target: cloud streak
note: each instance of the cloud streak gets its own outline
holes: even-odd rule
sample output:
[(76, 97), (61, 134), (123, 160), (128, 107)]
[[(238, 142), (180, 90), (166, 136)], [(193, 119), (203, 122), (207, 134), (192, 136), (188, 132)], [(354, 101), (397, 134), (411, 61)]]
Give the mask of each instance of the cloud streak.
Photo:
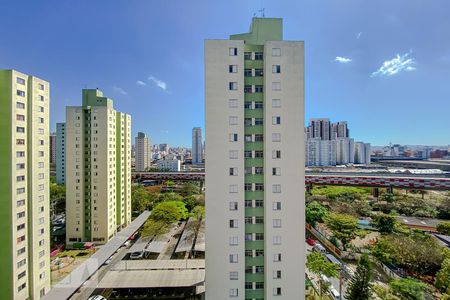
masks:
[(362, 37), (363, 32), (359, 32), (356, 37), (356, 39), (360, 39), (361, 35)]
[(350, 58), (345, 57), (337, 56), (334, 61), (336, 62), (343, 63), (348, 63), (352, 61), (352, 59)]
[(410, 51), (402, 55), (398, 54), (393, 59), (385, 61), (379, 69), (371, 74), (371, 78), (372, 77), (380, 76), (378, 77), (387, 76), (392, 76), (404, 71), (412, 71), (416, 69), (415, 65), (416, 63), (415, 58), (411, 57), (412, 51)]
[(167, 91), (167, 83), (153, 76), (149, 76), (148, 79), (148, 80), (152, 81), (155, 85), (165, 91)]
[(148, 85), (144, 82), (140, 80), (139, 80), (135, 83), (138, 85), (145, 86)]
[(119, 87), (115, 86), (113, 88), (114, 91), (123, 95), (128, 95), (128, 93), (123, 89)]

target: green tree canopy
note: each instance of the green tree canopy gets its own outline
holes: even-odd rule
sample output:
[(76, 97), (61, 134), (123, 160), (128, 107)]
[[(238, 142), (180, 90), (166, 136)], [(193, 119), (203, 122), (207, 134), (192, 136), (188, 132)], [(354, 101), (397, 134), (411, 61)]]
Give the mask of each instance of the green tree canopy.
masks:
[(359, 260), (356, 272), (352, 278), (348, 289), (346, 299), (353, 300), (367, 300), (371, 298), (371, 281), (373, 276), (372, 269), (369, 257), (367, 254), (363, 254)]
[(450, 235), (450, 222), (441, 222), (437, 225), (437, 229), (438, 233), (445, 235)]
[(320, 195), (325, 196), (330, 199), (340, 199), (348, 201), (360, 200), (366, 197), (370, 193), (365, 189), (355, 187), (335, 186), (326, 186), (324, 187), (317, 187), (312, 190), (312, 195)]
[(398, 296), (402, 299), (409, 300), (422, 300), (426, 299), (426, 295), (428, 290), (427, 284), (411, 278), (401, 278), (390, 281), (389, 285), (394, 294)]
[(306, 220), (309, 224), (313, 226), (318, 222), (323, 222), (325, 217), (328, 215), (328, 211), (326, 208), (316, 201), (313, 201), (306, 206), (305, 215), (306, 213)]
[(328, 228), (332, 231), (334, 236), (341, 241), (342, 245), (345, 249), (349, 242), (356, 237), (357, 231), (356, 233), (357, 227), (357, 219), (350, 215), (343, 214), (337, 213), (331, 213), (325, 218), (325, 222)]
[(191, 182), (187, 182), (186, 184), (185, 182), (179, 192), (180, 195), (184, 197), (186, 197), (200, 194), (200, 187), (196, 184)]
[(141, 231), (141, 236), (146, 237), (153, 237), (161, 235), (167, 233), (170, 229), (170, 224), (165, 222), (166, 221), (158, 220), (148, 219), (146, 223), (144, 225), (142, 230)]
[(179, 201), (169, 201), (165, 202), (162, 202), (156, 205), (153, 209), (150, 218), (155, 221), (159, 221), (163, 222), (167, 224), (171, 224), (187, 217), (187, 210), (183, 202)]
[(151, 203), (150, 198), (149, 192), (144, 188), (140, 185), (138, 186), (132, 186), (131, 195), (131, 202), (132, 210), (141, 212), (147, 209)]
[(440, 290), (449, 294), (450, 294), (450, 257), (445, 259), (441, 265), (441, 268), (436, 275), (435, 282), (435, 286)]
[(183, 201), (183, 197), (178, 194), (174, 192), (168, 192), (166, 193), (161, 193), (159, 196), (159, 197), (158, 201), (162, 202), (175, 201), (179, 201), (179, 202)]
[(386, 214), (379, 214), (374, 217), (374, 224), (380, 233), (391, 233), (394, 231), (396, 223), (396, 219), (394, 216)]
[(333, 263), (328, 261), (322, 254), (317, 252), (314, 252), (307, 256), (306, 267), (313, 273), (319, 277), (319, 288), (321, 295), (323, 289), (324, 283), (322, 278), (322, 274), (328, 277), (338, 277), (339, 275), (337, 270), (337, 266)]

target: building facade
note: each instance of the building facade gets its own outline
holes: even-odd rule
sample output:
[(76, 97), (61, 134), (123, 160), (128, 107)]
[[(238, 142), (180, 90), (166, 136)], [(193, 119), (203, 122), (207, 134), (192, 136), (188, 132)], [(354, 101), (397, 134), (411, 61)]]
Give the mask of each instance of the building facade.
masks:
[(355, 142), (354, 153), (355, 156), (354, 161), (355, 164), (370, 164), (371, 160), (371, 147), (370, 143), (359, 142)]
[(335, 139), (336, 145), (336, 164), (341, 165), (349, 164), (353, 164), (355, 156), (354, 153), (355, 148), (353, 139), (345, 137), (339, 137)]
[(113, 237), (118, 230), (131, 222), (131, 117), (115, 110), (111, 99), (104, 97), (102, 91), (85, 89), (83, 93), (83, 106), (66, 107), (66, 124), (65, 128), (66, 146), (66, 240), (68, 247), (77, 242), (94, 242), (98, 244), (103, 244)]
[(50, 164), (56, 164), (56, 150), (57, 138), (56, 133), (51, 133), (49, 136), (49, 141), (50, 147), (49, 145), (50, 156), (49, 154), (50, 160)]
[(151, 146), (150, 141), (148, 137), (145, 133), (141, 132), (138, 132), (137, 136), (135, 139), (135, 170), (139, 172), (145, 171), (150, 167), (151, 149), (150, 144)]
[(303, 132), (304, 116), (304, 42), (282, 40), (282, 19), (262, 18), (253, 18), (249, 33), (232, 35), (229, 40), (206, 40), (205, 45), (205, 91), (206, 113), (206, 238), (206, 299), (304, 299), (305, 256), (304, 237), (304, 137), (298, 133)]
[(202, 146), (202, 131), (200, 127), (194, 127), (192, 131), (192, 164), (201, 164), (203, 163), (202, 154), (203, 153)]
[(157, 168), (160, 170), (165, 171), (176, 172), (180, 172), (181, 170), (181, 162), (180, 160), (175, 158), (176, 157), (171, 158), (166, 156), (164, 159), (160, 160), (157, 161)]
[(336, 149), (336, 140), (323, 140), (319, 137), (317, 138), (311, 138), (306, 140), (305, 147), (306, 162), (306, 166), (332, 166), (336, 165), (336, 156), (337, 158)]
[(39, 299), (49, 291), (50, 284), (49, 193), (49, 83), (36, 77), (27, 75), (14, 70), (0, 70), (0, 101), (2, 105), (0, 109), (1, 116), (0, 121), (1, 132), (0, 137), (0, 165), (2, 172), (0, 183), (0, 232), (0, 264), (1, 268), (0, 277), (0, 289), (2, 293), (2, 299)]
[(347, 126), (347, 122), (345, 121), (339, 121), (341, 122), (333, 123), (331, 125), (331, 139), (344, 138), (348, 138), (349, 136), (349, 130)]
[(65, 184), (65, 144), (66, 140), (65, 133), (65, 123), (57, 123), (56, 126), (57, 131), (56, 132), (56, 183), (61, 184)]

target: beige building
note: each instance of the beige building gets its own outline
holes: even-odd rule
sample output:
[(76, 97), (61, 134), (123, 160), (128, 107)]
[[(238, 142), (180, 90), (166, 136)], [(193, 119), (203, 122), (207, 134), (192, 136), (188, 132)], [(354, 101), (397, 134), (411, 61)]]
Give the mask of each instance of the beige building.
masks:
[(49, 83), (36, 77), (27, 75), (14, 70), (0, 70), (0, 173), (0, 246), (0, 290), (2, 294), (1, 299), (39, 299), (50, 290), (49, 192)]
[(131, 119), (129, 115), (118, 112), (113, 108), (113, 101), (105, 97), (99, 89), (93, 90), (83, 90), (83, 105), (75, 107), (66, 107), (66, 124), (65, 129), (66, 147), (66, 237), (68, 246), (81, 242), (93, 242), (97, 244), (103, 244), (113, 237), (117, 231), (131, 222)]
[(206, 40), (205, 45), (206, 164), (206, 300), (239, 299), (304, 299), (305, 259), (304, 232), (305, 225), (304, 206), (304, 76), (304, 42), (282, 40), (282, 19), (253, 18), (249, 33), (232, 35), (229, 40)]
[(150, 159), (151, 155), (150, 142), (149, 138), (146, 134), (142, 132), (138, 132), (138, 133), (135, 139), (135, 170), (139, 172), (146, 171), (147, 171), (150, 166)]

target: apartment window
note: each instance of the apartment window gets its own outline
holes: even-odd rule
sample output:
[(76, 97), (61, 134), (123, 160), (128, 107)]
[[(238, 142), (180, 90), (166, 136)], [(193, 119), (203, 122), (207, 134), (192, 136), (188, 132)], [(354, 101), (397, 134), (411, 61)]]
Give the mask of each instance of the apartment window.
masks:
[(245, 224), (253, 224), (253, 217), (246, 217), (244, 218)]
[(238, 280), (238, 273), (239, 272), (233, 271), (229, 273), (229, 279), (232, 280)]
[(44, 168), (44, 162), (39, 162), (38, 164), (38, 168)]
[(21, 102), (16, 102), (16, 108), (21, 109), (25, 109), (25, 104)]
[(281, 157), (281, 151), (279, 150), (273, 150), (272, 153), (272, 158), (275, 159), (280, 159)]
[(273, 219), (273, 227), (276, 228), (281, 228), (281, 219)]
[(17, 188), (16, 193), (17, 195), (25, 193), (25, 188)]
[(18, 77), (16, 79), (16, 83), (23, 85), (25, 85), (25, 79)]
[(263, 152), (264, 151), (258, 150), (256, 151), (255, 152), (255, 157), (258, 158), (263, 158), (264, 157)]
[(236, 99), (229, 99), (229, 108), (237, 108), (238, 106), (238, 100)]
[(39, 225), (43, 224), (45, 219), (43, 218), (45, 217), (42, 217), (38, 219), (38, 221)]
[(229, 257), (229, 262), (232, 263), (238, 263), (238, 254), (230, 254)]
[(40, 128), (38, 128), (38, 134), (43, 135), (44, 133), (44, 129)]
[(24, 283), (18, 286), (18, 292), (19, 292), (25, 288), (26, 288), (26, 283)]
[(255, 142), (261, 142), (265, 139), (264, 138), (263, 134), (255, 134)]
[(245, 200), (245, 207), (247, 208), (251, 208), (252, 206), (252, 200)]
[(244, 158), (252, 158), (252, 151), (250, 150), (245, 150), (244, 153)]
[(39, 94), (39, 99), (40, 101), (44, 101), (44, 96), (40, 95)]
[(273, 184), (272, 187), (272, 192), (275, 193), (281, 193), (281, 185), (279, 184)]
[(40, 240), (38, 244), (40, 245), (38, 246), (43, 246), (45, 243), (46, 242), (42, 239), (43, 240)]
[(255, 102), (255, 109), (263, 109), (263, 102)]
[(23, 259), (18, 262), (17, 263), (17, 268), (19, 268), (25, 265), (26, 263), (26, 259)]
[(264, 224), (264, 217), (260, 216), (256, 216), (255, 219), (255, 224)]
[(234, 219), (230, 220), (229, 219), (229, 224), (230, 228), (238, 228), (238, 220)]
[(19, 207), (26, 205), (25, 204), (25, 200), (21, 199), (23, 200), (18, 200), (16, 204), (18, 208)]
[(281, 202), (273, 202), (273, 210), (281, 210)]
[(264, 173), (263, 168), (264, 167), (255, 167), (255, 174), (260, 175), (262, 175)]
[(244, 102), (244, 109), (252, 109), (252, 102), (248, 101)]
[(18, 256), (24, 253), (25, 253), (26, 249), (25, 247), (21, 247), (23, 248), (19, 248), (17, 251), (17, 254)]
[(17, 231), (19, 231), (23, 229), (25, 229), (25, 224), (24, 223), (22, 224), (17, 225)]
[(233, 134), (229, 134), (229, 141), (232, 142), (237, 142), (238, 140), (238, 134), (234, 133)]
[(229, 55), (232, 56), (237, 56), (238, 50), (237, 48), (233, 47), (231, 48), (229, 48)]
[(255, 190), (258, 191), (263, 191), (264, 189), (264, 184), (262, 183), (255, 183)]
[(262, 77), (264, 73), (263, 74), (263, 69), (255, 69), (255, 77)]
[(253, 92), (252, 87), (252, 85), (245, 85), (244, 88), (244, 93), (251, 93)]
[(272, 119), (272, 123), (273, 125), (277, 125), (281, 124), (281, 117), (279, 116), (273, 116)]
[(232, 159), (237, 159), (238, 157), (238, 151), (236, 150), (230, 150), (229, 153), (229, 158)]
[(229, 82), (229, 90), (237, 90), (238, 88), (238, 83), (236, 82)]
[(263, 52), (255, 52), (255, 60), (263, 60)]
[(44, 173), (38, 173), (38, 179), (44, 179), (44, 175), (45, 177)]
[(252, 60), (252, 53), (250, 52), (244, 52), (244, 60)]
[(281, 106), (281, 100), (279, 99), (272, 99), (272, 108), (280, 108)]
[(23, 127), (16, 127), (16, 132), (20, 133), (24, 133), (25, 132), (25, 128)]
[(247, 134), (245, 135), (244, 136), (244, 141), (247, 142), (252, 142), (252, 135), (251, 134)]
[(281, 83), (279, 82), (272, 82), (272, 90), (275, 91), (280, 91), (281, 89)]
[(263, 118), (255, 118), (255, 125), (261, 125), (259, 126), (263, 125)]
[(260, 207), (260, 208), (264, 207), (264, 203), (263, 200), (255, 200), (255, 207)]
[(236, 65), (229, 65), (229, 73), (237, 73), (238, 71), (238, 66)]
[(244, 76), (246, 77), (250, 77), (254, 76), (252, 74), (252, 69), (244, 69)]
[(237, 176), (238, 174), (238, 169), (235, 167), (231, 167), (233, 168), (229, 168), (229, 175), (232, 176)]
[(23, 235), (17, 238), (17, 243), (19, 243), (25, 241), (25, 235)]
[(255, 257), (263, 257), (264, 255), (264, 250), (255, 250)]
[(276, 296), (281, 296), (281, 287), (275, 287), (277, 288), (273, 288), (273, 295)]
[(238, 210), (238, 203), (236, 202), (231, 202), (230, 201), (229, 206), (230, 211), (234, 211)]
[(255, 93), (263, 93), (263, 85), (255, 85)]
[(251, 282), (245, 282), (245, 289), (253, 289), (253, 283)]
[(19, 121), (25, 121), (25, 116), (20, 114), (17, 114), (16, 116), (16, 120)]
[(252, 184), (250, 183), (245, 183), (244, 186), (244, 190), (247, 191), (252, 191)]
[(245, 118), (244, 121), (244, 125), (247, 126), (252, 126), (252, 118)]
[(273, 57), (277, 57), (281, 56), (281, 48), (272, 48), (272, 55)]
[(38, 84), (38, 89), (40, 90), (44, 90), (44, 85), (42, 84)]
[(264, 233), (255, 233), (255, 239), (256, 241), (260, 241), (264, 240)]
[(41, 250), (39, 253), (39, 258), (43, 257), (45, 254), (45, 250)]
[(229, 116), (229, 125), (237, 125), (238, 123), (238, 117), (236, 116)]
[(17, 96), (20, 96), (25, 97), (25, 92), (21, 90), (17, 90), (16, 93)]
[(245, 241), (252, 241), (253, 239), (253, 234), (249, 233), (248, 233), (246, 234), (245, 235)]
[(16, 139), (16, 144), (19, 145), (25, 145), (25, 140), (23, 139)]
[(273, 236), (273, 245), (281, 245), (281, 236)]
[(39, 116), (38, 121), (41, 125), (42, 124), (44, 123), (44, 118), (40, 117)]
[(281, 66), (279, 65), (273, 65), (272, 68), (272, 73), (281, 73)]
[(230, 185), (229, 186), (229, 193), (238, 193), (238, 186), (234, 184)]
[(281, 134), (279, 133), (272, 133), (272, 142), (281, 142)]
[(40, 106), (38, 106), (39, 113), (40, 112), (44, 112), (44, 107)]
[(229, 296), (232, 298), (238, 297), (238, 290), (237, 288), (233, 288), (229, 290)]
[(238, 245), (238, 238), (237, 236), (233, 236), (229, 238), (229, 244), (230, 246), (234, 246)]
[(275, 168), (272, 168), (272, 175), (275, 176), (280, 176), (281, 174), (281, 168), (277, 167), (273, 167)]
[(253, 257), (253, 250), (245, 250), (245, 256), (248, 257)]
[(264, 282), (256, 282), (255, 285), (255, 289), (264, 289)]

